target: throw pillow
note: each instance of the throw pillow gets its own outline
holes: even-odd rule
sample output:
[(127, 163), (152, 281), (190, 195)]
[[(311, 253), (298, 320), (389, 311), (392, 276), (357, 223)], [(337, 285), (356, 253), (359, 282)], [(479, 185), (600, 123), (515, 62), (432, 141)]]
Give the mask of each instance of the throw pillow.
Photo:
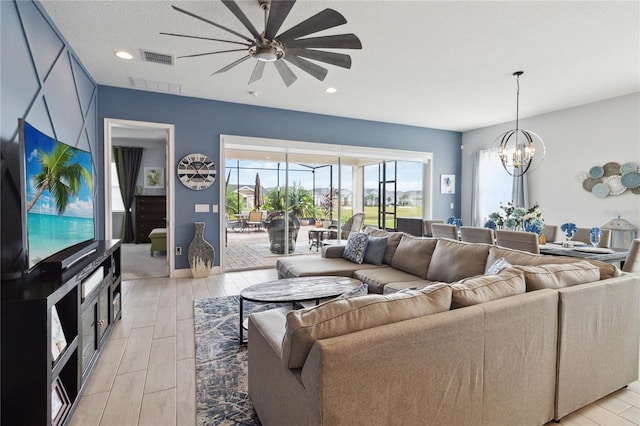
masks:
[(362, 232), (353, 232), (349, 235), (346, 246), (343, 252), (343, 258), (344, 258), (358, 264), (364, 263), (363, 262), (366, 248), (368, 240), (368, 235)]
[(520, 266), (518, 265), (513, 267), (523, 272), (525, 278), (527, 291), (533, 291), (546, 288), (557, 289), (575, 285), (598, 281), (600, 278), (600, 272), (598, 267), (586, 261), (578, 261), (578, 262), (562, 264), (553, 264), (534, 266)]
[(526, 285), (524, 276), (522, 272), (513, 268), (508, 268), (495, 275), (481, 275), (461, 280), (461, 281), (451, 284), (452, 292), (452, 302), (451, 309), (455, 309), (499, 299), (519, 294), (525, 293), (526, 289)]
[(368, 286), (366, 283), (362, 283), (361, 285), (349, 291), (342, 294), (335, 299), (348, 299), (354, 297), (364, 296), (368, 294)]
[(426, 278), (431, 281), (435, 281), (452, 283), (468, 277), (484, 274), (485, 269), (490, 246), (486, 244), (481, 244), (462, 242), (445, 239), (438, 239), (436, 247), (431, 258)]
[(407, 234), (403, 235), (392, 259), (391, 266), (394, 268), (422, 278), (426, 278), (428, 268), (438, 240), (433, 238), (416, 237)]
[(485, 272), (485, 275), (493, 275), (497, 274), (503, 269), (512, 266), (510, 263), (503, 258), (500, 258), (494, 262), (489, 266)]
[(397, 248), (404, 233), (402, 232), (390, 232), (370, 226), (367, 226), (364, 231), (366, 233), (371, 236), (382, 237), (388, 237), (387, 246), (383, 261), (384, 264), (391, 264), (392, 259)]
[(367, 263), (377, 265), (382, 265), (384, 257), (386, 251), (388, 238), (386, 237), (380, 237), (368, 236), (368, 240), (364, 256), (364, 262)]

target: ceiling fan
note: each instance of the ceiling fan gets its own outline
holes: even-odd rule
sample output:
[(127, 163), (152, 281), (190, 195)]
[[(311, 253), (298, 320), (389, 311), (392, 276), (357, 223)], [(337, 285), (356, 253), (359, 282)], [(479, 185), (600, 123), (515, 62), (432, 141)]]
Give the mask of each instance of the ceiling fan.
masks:
[(242, 45), (244, 48), (208, 52), (182, 56), (177, 58), (197, 57), (225, 53), (246, 51), (246, 55), (211, 74), (219, 74), (227, 71), (248, 59), (253, 57), (257, 61), (249, 80), (248, 84), (261, 80), (266, 62), (273, 62), (287, 88), (296, 81), (297, 77), (284, 61), (291, 63), (321, 81), (326, 77), (329, 70), (307, 59), (326, 63), (349, 69), (351, 65), (351, 57), (346, 54), (316, 49), (362, 49), (361, 41), (353, 34), (342, 34), (303, 38), (308, 35), (347, 23), (346, 19), (338, 12), (328, 8), (276, 36), (296, 0), (257, 0), (265, 15), (265, 30), (260, 34), (234, 0), (220, 0), (229, 9), (251, 34), (252, 38), (198, 15), (172, 5), (174, 10), (204, 22), (241, 38), (242, 42), (238, 41), (163, 32), (159, 34), (172, 36), (206, 40)]

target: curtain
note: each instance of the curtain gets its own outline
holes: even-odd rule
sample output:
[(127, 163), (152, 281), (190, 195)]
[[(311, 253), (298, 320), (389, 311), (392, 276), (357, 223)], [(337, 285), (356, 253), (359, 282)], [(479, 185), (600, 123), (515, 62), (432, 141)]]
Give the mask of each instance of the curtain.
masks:
[(473, 154), (472, 186), (471, 203), (472, 212), (471, 213), (472, 226), (483, 226), (487, 219), (489, 214), (498, 211), (501, 202), (504, 204), (512, 200), (512, 181), (502, 166), (499, 158), (497, 149), (487, 150), (478, 151)]
[(135, 237), (134, 233), (133, 218), (131, 209), (134, 199), (137, 179), (140, 167), (143, 152), (143, 148), (129, 147), (113, 147), (113, 155), (120, 185), (120, 190), (124, 206), (124, 213), (120, 236), (123, 243), (133, 242)]

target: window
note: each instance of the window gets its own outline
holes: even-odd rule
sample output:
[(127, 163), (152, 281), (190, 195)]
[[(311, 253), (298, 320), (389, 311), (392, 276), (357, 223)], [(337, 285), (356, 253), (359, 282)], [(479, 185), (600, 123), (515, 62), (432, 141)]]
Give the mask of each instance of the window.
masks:
[(111, 204), (112, 208), (112, 212), (124, 212), (124, 204), (122, 199), (116, 166), (115, 162), (111, 162), (111, 192), (112, 202)]

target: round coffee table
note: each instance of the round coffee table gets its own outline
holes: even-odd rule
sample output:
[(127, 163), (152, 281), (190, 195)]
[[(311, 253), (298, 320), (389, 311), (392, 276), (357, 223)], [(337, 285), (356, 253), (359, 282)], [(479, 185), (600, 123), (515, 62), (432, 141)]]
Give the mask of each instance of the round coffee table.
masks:
[(335, 276), (314, 276), (312, 277), (301, 277), (275, 280), (253, 285), (245, 288), (240, 293), (240, 297), (239, 301), (240, 305), (239, 311), (240, 315), (240, 344), (245, 343), (243, 336), (243, 320), (244, 300), (261, 303), (297, 303), (309, 301), (315, 301), (317, 306), (321, 299), (338, 296), (361, 285), (360, 281), (352, 278)]

